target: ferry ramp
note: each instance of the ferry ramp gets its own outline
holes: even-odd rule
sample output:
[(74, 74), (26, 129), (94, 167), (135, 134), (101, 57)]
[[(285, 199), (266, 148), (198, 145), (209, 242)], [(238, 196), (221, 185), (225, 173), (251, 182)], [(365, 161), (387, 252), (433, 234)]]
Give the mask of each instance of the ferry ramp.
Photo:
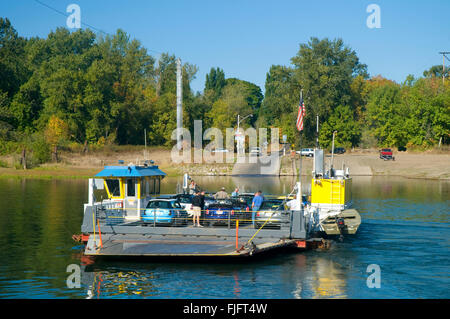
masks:
[(280, 166), (281, 162), (279, 153), (272, 153), (274, 154), (259, 156), (242, 156), (238, 157), (232, 171), (232, 176), (247, 175), (259, 175), (278, 176), (280, 172)]

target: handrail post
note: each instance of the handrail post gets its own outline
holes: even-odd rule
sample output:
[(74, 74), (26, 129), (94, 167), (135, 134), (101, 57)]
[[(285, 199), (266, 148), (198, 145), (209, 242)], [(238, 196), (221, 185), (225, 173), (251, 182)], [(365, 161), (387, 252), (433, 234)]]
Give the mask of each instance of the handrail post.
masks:
[(236, 251), (238, 251), (238, 241), (239, 225), (239, 219), (236, 219)]
[(100, 247), (103, 248), (102, 242), (101, 231), (100, 224), (98, 220), (97, 219), (98, 231), (99, 233)]
[(96, 211), (97, 207), (94, 207), (96, 208), (92, 210), (93, 216), (92, 215), (93, 219), (93, 233), (94, 245), (96, 246), (95, 230), (95, 223)]

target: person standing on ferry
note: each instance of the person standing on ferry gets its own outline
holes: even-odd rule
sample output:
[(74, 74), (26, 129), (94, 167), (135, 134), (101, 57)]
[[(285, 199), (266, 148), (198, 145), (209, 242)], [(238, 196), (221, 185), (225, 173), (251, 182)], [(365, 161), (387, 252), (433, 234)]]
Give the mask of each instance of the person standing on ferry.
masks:
[(196, 227), (202, 227), (199, 222), (201, 214), (201, 209), (202, 211), (201, 205), (202, 207), (202, 202), (201, 197), (199, 192), (196, 192), (195, 196), (194, 196), (192, 201), (193, 219), (193, 226)]
[(257, 191), (259, 192), (256, 192), (252, 202), (252, 223), (254, 227), (255, 225), (255, 219), (257, 211), (259, 210), (262, 204), (264, 199), (261, 191)]

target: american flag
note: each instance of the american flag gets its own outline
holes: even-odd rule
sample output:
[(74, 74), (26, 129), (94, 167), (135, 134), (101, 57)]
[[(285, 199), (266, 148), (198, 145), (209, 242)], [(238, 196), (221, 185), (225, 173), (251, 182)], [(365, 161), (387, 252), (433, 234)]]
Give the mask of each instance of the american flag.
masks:
[(303, 129), (303, 119), (306, 113), (305, 105), (304, 104), (303, 97), (301, 97), (300, 100), (299, 104), (298, 113), (297, 119), (296, 126), (299, 131), (302, 131)]

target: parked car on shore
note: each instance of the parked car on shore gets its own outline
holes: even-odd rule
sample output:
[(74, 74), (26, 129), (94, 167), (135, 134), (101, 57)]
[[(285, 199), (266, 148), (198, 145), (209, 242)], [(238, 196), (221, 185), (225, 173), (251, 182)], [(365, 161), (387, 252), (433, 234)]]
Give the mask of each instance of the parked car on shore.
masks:
[(251, 149), (250, 147), (249, 154), (251, 156), (261, 156), (261, 151), (259, 147), (252, 147)]
[(395, 160), (395, 158), (391, 149), (389, 148), (384, 148), (385, 149), (381, 149), (379, 152), (380, 159), (387, 160)]
[(154, 199), (149, 201), (145, 210), (142, 215), (142, 219), (144, 222), (151, 223), (161, 224), (173, 226), (178, 226), (187, 225), (187, 219), (188, 215), (186, 211), (182, 207), (177, 199)]
[(296, 151), (296, 153), (301, 155), (302, 156), (313, 157), (314, 155), (314, 149), (312, 148), (303, 148), (305, 149), (301, 149), (301, 151)]
[(344, 154), (346, 152), (345, 148), (342, 147), (338, 147), (334, 149), (334, 154)]
[(212, 150), (212, 153), (227, 153), (229, 152), (228, 149), (222, 148), (214, 148), (216, 149)]

